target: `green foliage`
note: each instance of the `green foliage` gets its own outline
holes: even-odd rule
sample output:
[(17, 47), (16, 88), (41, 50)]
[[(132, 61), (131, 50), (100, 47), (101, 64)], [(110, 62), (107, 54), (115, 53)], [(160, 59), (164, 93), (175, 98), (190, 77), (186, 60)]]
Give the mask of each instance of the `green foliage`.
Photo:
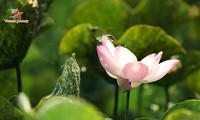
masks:
[(131, 23), (127, 23), (130, 25), (131, 24), (146, 24), (151, 25), (158, 26), (165, 30), (166, 31), (171, 34), (173, 34), (177, 28), (183, 25), (183, 23), (187, 22), (189, 20), (188, 15), (189, 17), (189, 6), (182, 0), (164, 0), (166, 1), (160, 0), (156, 0), (156, 2), (153, 0), (142, 0), (133, 11), (133, 13), (131, 17), (130, 18)]
[(122, 34), (126, 27), (125, 26), (126, 21), (131, 12), (131, 10), (130, 8), (124, 1), (120, 0), (89, 0), (81, 3), (75, 10), (72, 14), (72, 16), (68, 19), (67, 24), (68, 26), (72, 27), (78, 24), (85, 23), (91, 23), (92, 25), (99, 26), (107, 31), (107, 33), (111, 34), (117, 37), (118, 37)]
[(52, 97), (49, 99), (43, 102), (41, 102), (37, 108), (37, 109), (36, 113), (38, 114), (37, 120), (53, 120), (57, 119), (62, 120), (80, 120), (78, 119), (85, 120), (103, 120), (105, 119), (103, 116), (94, 106), (87, 102), (81, 99), (68, 98), (64, 97), (56, 96), (57, 97)]
[(133, 106), (131, 107), (136, 107), (136, 110), (133, 112), (135, 113), (141, 117), (145, 116), (152, 117), (156, 119), (158, 119), (163, 115), (165, 111), (164, 106), (165, 100), (165, 96), (164, 91), (162, 87), (154, 84), (145, 84), (137, 88), (138, 90), (138, 92), (133, 94), (133, 96), (135, 95), (137, 101), (134, 102), (138, 102)]
[(22, 120), (23, 118), (23, 113), (16, 108), (8, 101), (4, 98), (0, 96), (0, 119), (3, 120)]
[[(53, 0), (52, 4), (47, 15), (47, 20), (48, 20), (52, 21), (48, 18), (48, 16), (52, 18), (50, 19), (53, 19), (53, 25), (50, 26), (46, 28), (45, 32), (42, 32), (42, 34), (39, 34), (35, 40), (34, 39), (33, 44), (35, 44), (40, 53), (39, 53), (42, 57), (44, 59), (47, 61), (52, 61), (47, 63), (48, 64), (51, 66), (56, 67), (60, 66), (60, 64), (62, 64), (66, 57), (66, 56), (62, 59), (59, 55), (57, 49), (59, 48), (60, 40), (63, 35), (67, 30), (68, 32), (68, 28), (66, 25), (66, 21), (80, 2), (82, 2), (82, 0), (67, 0), (69, 1), (63, 0), (58, 0), (60, 1)], [(49, 69), (48, 65), (44, 68)], [(55, 73), (58, 74), (58, 73), (59, 72)], [(73, 51), (72, 53), (74, 53)], [(30, 52), (29, 54), (31, 54)], [(52, 54), (49, 54), (50, 53)]]
[(198, 72), (190, 73), (192, 74), (188, 76), (184, 82), (185, 85), (189, 87), (187, 88), (189, 88), (194, 91), (198, 93), (199, 95), (200, 93), (200, 82), (199, 78), (200, 74), (200, 70), (196, 71)]
[[(86, 75), (82, 74), (83, 78), (82, 76), (83, 81), (86, 81), (82, 84), (89, 84), (88, 88), (86, 86), (86, 89), (90, 88), (94, 86), (89, 85), (91, 84), (96, 85), (94, 84), (98, 81), (99, 74), (98, 76), (99, 68), (98, 71), (93, 71), (94, 68), (99, 65), (98, 59), (96, 51), (96, 45), (99, 43), (97, 39), (96, 41), (96, 38), (104, 34), (106, 32), (100, 28), (93, 26), (90, 24), (80, 24), (71, 29), (67, 32), (66, 32), (62, 38), (60, 43), (59, 50), (60, 54), (67, 54), (76, 53), (78, 64), (81, 66), (85, 66), (87, 70), (88, 69), (87, 73), (87, 77), (83, 77)], [(101, 73), (103, 73), (102, 75), (106, 75), (101, 71), (105, 71), (102, 69), (100, 69)], [(92, 78), (96, 79), (96, 82), (95, 81), (91, 81), (91, 77)], [(88, 81), (90, 83), (85, 83)]]
[(0, 88), (1, 88), (0, 92), (0, 96), (1, 96), (8, 99), (12, 96), (17, 93), (16, 88), (17, 90), (16, 86), (17, 82), (16, 84), (15, 75), (15, 70), (7, 69), (9, 70), (1, 71), (0, 74), (1, 79)]
[[(26, 4), (26, 0), (8, 1), (0, 0), (1, 7), (0, 8), (1, 19), (0, 27), (0, 70), (14, 66), (14, 60), (22, 61), (29, 47), (33, 38), (38, 35), (22, 65), (23, 90), (31, 97), (30, 101), (34, 107), (41, 98), (51, 92), (57, 78), (60, 74), (60, 65), (65, 60), (66, 56), (75, 53), (79, 65), (86, 68), (85, 72), (82, 72), (81, 76), (82, 82), (80, 87), (81, 91), (80, 96), (85, 98), (89, 101), (94, 103), (108, 116), (112, 116), (113, 98), (113, 86), (106, 83), (104, 80), (111, 81), (115, 81), (107, 75), (100, 65), (96, 52), (96, 46), (99, 42), (95, 39), (104, 34), (111, 34), (119, 41), (113, 41), (117, 45), (123, 45), (131, 50), (140, 60), (145, 56), (152, 53), (156, 53), (160, 51), (164, 52), (162, 60), (170, 59), (172, 55), (178, 54), (177, 58), (181, 60), (181, 65), (178, 69), (165, 76), (161, 81), (157, 82), (160, 86), (152, 84), (142, 86), (144, 90), (142, 92), (133, 90), (130, 103), (130, 114), (153, 117), (157, 119), (163, 114), (164, 110), (165, 95), (163, 91), (163, 86), (169, 86), (174, 85), (174, 89), (170, 91), (170, 103), (180, 102), (192, 98), (197, 98), (200, 92), (199, 74), (199, 41), (200, 37), (199, 30), (200, 27), (199, 0), (109, 0), (64, 0), (54, 1), (49, 11), (49, 15), (45, 14), (50, 4), (51, 0), (38, 0), (39, 4), (39, 8), (32, 8), (32, 5)], [(75, 100), (70, 98), (50, 97), (49, 100), (44, 98), (35, 110), (33, 115), (28, 117), (24, 116), (26, 120), (39, 119), (38, 116), (42, 119), (80, 119), (79, 114), (85, 118), (94, 116), (90, 119), (99, 118), (93, 115), (98, 110), (86, 107), (82, 100)], [(6, 98), (11, 98), (9, 97), (16, 93), (15, 70), (11, 71), (4, 71), (0, 73), (1, 89), (0, 94)], [(168, 120), (191, 119), (199, 119), (199, 112), (185, 107), (181, 107), (166, 115), (164, 119)], [(58, 81), (54, 94), (66, 96), (70, 94), (74, 94), (78, 95), (79, 91), (76, 87), (71, 89), (66, 82), (68, 74), (63, 71), (63, 73)], [(5, 24), (3, 20), (11, 16), (9, 8), (18, 8), (22, 13), (22, 19), (29, 19), (29, 24)], [(124, 110), (125, 96), (121, 90), (119, 101), (119, 120)], [(9, 118), (16, 115), (17, 120), (18, 114), (12, 114), (13, 112), (6, 111), (0, 112), (0, 116)], [(11, 104), (0, 99), (0, 103), (4, 101), (6, 104), (5, 108), (14, 108)], [(72, 84), (77, 87), (78, 83), (76, 79)], [(194, 107), (192, 102), (186, 106)], [(44, 33), (37, 30), (41, 30), (48, 29)], [(140, 102), (138, 98), (141, 94), (142, 98)], [(143, 117), (137, 119), (152, 119)], [(65, 66), (68, 70), (71, 68)], [(176, 41), (181, 41), (181, 44)], [(48, 82), (48, 87), (45, 86)], [(92, 111), (88, 113), (85, 112)]]
[(59, 95), (68, 96), (70, 95), (79, 96), (80, 79), (80, 69), (77, 63), (75, 58), (75, 54), (72, 54), (72, 57), (67, 60), (66, 61), (64, 66), (62, 75), (60, 77), (57, 81), (56, 87), (55, 88), (51, 95), (47, 97), (50, 97), (54, 95)]
[[(183, 54), (184, 52), (184, 50), (178, 42), (173, 38), (165, 33), (161, 28), (157, 27), (150, 26), (146, 25), (139, 25), (131, 27), (127, 30), (116, 44), (118, 45), (122, 44), (123, 45), (129, 49), (140, 59), (149, 54), (157, 52), (162, 51), (164, 52), (163, 59), (169, 59), (172, 55), (179, 54)], [(173, 48), (173, 52), (172, 50)]]
[[(67, 54), (75, 52), (76, 53), (78, 57), (85, 57), (92, 53), (93, 55), (95, 52), (96, 47), (95, 47), (97, 42), (96, 38), (104, 33), (103, 30), (102, 30), (97, 27), (93, 26), (89, 24), (81, 24), (76, 26), (67, 32), (65, 34), (61, 40), (60, 46), (59, 48), (59, 52), (62, 54)], [(90, 49), (90, 51), (87, 50)]]
[(136, 120), (156, 120), (156, 119), (148, 117), (144, 117), (135, 119)]
[(28, 24), (16, 23), (14, 24), (2, 22), (0, 24), (1, 28), (0, 29), (0, 37), (1, 35), (0, 44), (0, 70), (8, 68), (13, 67), (15, 66), (16, 62), (21, 62), (25, 56), (33, 38), (34, 38), (37, 33), (39, 29), (39, 24), (44, 14), (48, 9), (49, 6), (51, 2), (51, 0), (45, 1), (39, 1), (39, 6), (37, 7), (33, 7), (32, 4), (27, 3), (25, 4), (21, 4), (24, 2), (14, 1), (5, 1), (0, 0), (0, 4), (4, 4), (4, 6), (0, 8), (2, 21), (6, 19), (10, 19), (10, 15), (11, 17), (12, 15), (10, 12), (10, 8), (16, 8), (21, 12), (23, 12), (22, 16), (21, 16), (23, 20), (29, 20)]
[(195, 4), (196, 4), (200, 5), (200, 1), (198, 0), (184, 0), (188, 3), (192, 5)]
[(162, 120), (174, 120), (172, 119), (179, 120), (198, 120), (200, 117), (200, 101), (198, 100), (189, 100), (185, 101), (181, 103), (179, 103), (175, 105), (166, 111), (166, 112), (162, 118)]
[(128, 4), (129, 5), (132, 7), (136, 7), (140, 1), (141, 0), (125, 0)]
[(165, 120), (199, 120), (200, 118), (200, 116), (198, 112), (194, 112), (190, 110), (184, 109), (178, 109), (180, 110), (176, 110), (171, 113), (167, 116)]
[(27, 0), (16, 0), (18, 1), (22, 4), (26, 4), (27, 2)]

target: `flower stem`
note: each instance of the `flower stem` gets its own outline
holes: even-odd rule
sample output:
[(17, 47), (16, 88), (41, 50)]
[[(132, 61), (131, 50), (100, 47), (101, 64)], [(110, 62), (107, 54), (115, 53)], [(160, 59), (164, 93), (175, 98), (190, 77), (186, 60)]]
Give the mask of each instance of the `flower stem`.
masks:
[(130, 95), (130, 91), (127, 91), (126, 98), (126, 103), (125, 116), (125, 120), (128, 120), (129, 114), (129, 103)]
[(17, 88), (19, 94), (22, 90), (22, 86), (21, 77), (20, 64), (18, 60), (16, 60), (15, 65), (17, 78)]
[(168, 105), (170, 100), (169, 91), (169, 87), (167, 86), (164, 87), (165, 95), (166, 99), (165, 100), (165, 111), (168, 109)]
[(116, 120), (118, 115), (118, 110), (117, 112), (118, 108), (118, 100), (119, 92), (119, 88), (116, 80), (115, 85), (115, 90), (114, 103), (113, 117), (114, 120)]
[(137, 106), (138, 111), (137, 109), (138, 113), (138, 116), (136, 117), (140, 117), (141, 113), (142, 103), (142, 95), (143, 91), (143, 87), (142, 84), (139, 88), (138, 93)]

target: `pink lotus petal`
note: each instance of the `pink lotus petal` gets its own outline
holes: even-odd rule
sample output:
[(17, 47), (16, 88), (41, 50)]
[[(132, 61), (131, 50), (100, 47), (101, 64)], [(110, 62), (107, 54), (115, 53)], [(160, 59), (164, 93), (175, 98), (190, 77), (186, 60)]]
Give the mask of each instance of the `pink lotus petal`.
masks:
[(141, 80), (147, 75), (148, 71), (148, 67), (142, 63), (136, 62), (132, 62), (134, 63), (130, 63), (126, 64), (124, 68), (123, 69), (123, 74), (125, 77), (125, 78), (129, 79), (129, 82), (137, 82)]
[(117, 73), (115, 62), (112, 56), (110, 56), (110, 55), (107, 51), (107, 49), (103, 46), (97, 46), (97, 51), (100, 62), (104, 69), (110, 73), (114, 75), (118, 74)]
[(130, 51), (128, 49), (121, 46), (119, 46), (115, 48), (115, 60), (118, 71), (119, 69), (119, 74), (122, 75), (123, 75), (122, 72), (122, 70), (127, 63), (131, 63), (135, 61), (137, 61), (137, 59), (135, 55)]
[(149, 73), (148, 74), (142, 81), (142, 83), (147, 83), (156, 81), (160, 79), (166, 75), (178, 62), (179, 64), (179, 60), (168, 60), (166, 61), (165, 61), (161, 63), (156, 67)]
[(104, 35), (104, 37), (103, 35), (101, 39), (103, 46), (105, 46), (108, 51), (108, 53), (109, 51), (111, 55), (114, 56), (114, 50), (115, 48), (111, 41), (110, 41), (106, 35)]
[(131, 87), (134, 88), (140, 86), (142, 84), (139, 82), (131, 82)]
[(118, 85), (124, 89), (125, 90), (131, 90), (131, 86), (128, 80), (120, 77), (117, 77), (117, 81)]
[(162, 51), (160, 52), (156, 55), (157, 62), (159, 63), (163, 53)]
[(99, 48), (103, 54), (104, 53), (110, 60), (111, 58), (114, 62), (114, 56), (110, 53), (112, 52), (109, 52), (107, 48), (105, 46), (101, 45), (96, 47), (100, 47)]
[(148, 83), (155, 78), (156, 75), (159, 69), (159, 65), (155, 65), (152, 69), (148, 71), (147, 75), (142, 79), (144, 80), (141, 80), (141, 83)]
[(100, 62), (103, 67), (109, 76), (117, 80), (118, 85), (125, 89), (126, 90), (130, 90), (135, 87), (139, 86), (142, 83), (146, 83), (153, 82), (160, 79), (166, 75), (179, 61), (180, 60), (169, 60), (165, 61), (160, 64), (159, 63), (161, 59), (163, 52), (159, 52), (158, 54), (151, 54), (142, 59), (141, 62), (137, 62), (137, 59), (135, 55), (129, 50), (128, 49), (121, 46), (115, 47), (110, 40), (107, 35), (102, 35), (104, 36), (100, 37), (100, 42), (101, 40), (102, 44), (103, 45), (97, 46), (97, 51)]
[(151, 54), (142, 59), (141, 62), (142, 63), (148, 66), (149, 70), (150, 70), (156, 66), (156, 64), (157, 66), (162, 56), (163, 52), (159, 52), (156, 56), (156, 54)]
[(106, 70), (105, 70), (107, 74), (111, 77), (115, 79), (117, 79), (117, 77)]

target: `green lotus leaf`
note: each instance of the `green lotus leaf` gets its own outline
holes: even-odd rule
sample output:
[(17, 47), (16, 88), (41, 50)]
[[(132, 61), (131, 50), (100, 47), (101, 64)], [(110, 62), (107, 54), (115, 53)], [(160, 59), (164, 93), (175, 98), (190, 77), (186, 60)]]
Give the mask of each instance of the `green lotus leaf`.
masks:
[(85, 57), (89, 55), (89, 54), (93, 54), (95, 51), (97, 42), (99, 42), (95, 39), (100, 36), (104, 33), (102, 30), (97, 27), (93, 26), (90, 24), (81, 24), (76, 26), (67, 32), (65, 34), (61, 40), (60, 47), (59, 45), (59, 50), (60, 54), (69, 54), (76, 53), (77, 57)]
[(70, 27), (72, 27), (78, 24), (83, 23), (90, 23), (93, 25), (98, 26), (104, 29), (110, 34), (115, 35), (113, 36), (119, 37), (125, 30), (126, 29), (125, 24), (129, 15), (130, 15), (131, 8), (125, 2), (121, 0), (87, 0), (89, 1), (85, 1), (77, 7), (71, 17), (68, 19), (67, 24)]
[[(25, 4), (24, 5), (22, 1), (10, 1), (0, 0), (0, 4), (5, 4), (0, 8), (0, 12), (1, 16), (3, 22), (0, 23), (1, 28), (0, 29), (0, 37), (1, 35), (0, 42), (0, 70), (8, 68), (14, 67), (16, 63), (21, 62), (25, 56), (33, 38), (34, 38), (38, 31), (38, 26), (44, 14), (48, 9), (49, 6), (51, 2), (51, 0), (44, 1), (42, 0), (38, 2), (39, 7), (33, 7), (32, 4), (27, 3)], [(6, 23), (5, 20), (14, 20), (12, 13), (10, 11), (11, 7), (19, 10), (19, 12), (23, 12), (21, 16), (21, 20), (29, 20), (27, 24), (25, 23)]]
[(156, 120), (156, 119), (148, 117), (144, 117), (140, 118), (136, 118), (135, 120)]
[(0, 119), (3, 120), (22, 120), (23, 118), (23, 114), (20, 110), (16, 108), (8, 101), (4, 98), (0, 96)]
[(173, 33), (176, 32), (177, 28), (181, 27), (183, 24), (188, 22), (189, 20), (189, 12), (190, 6), (182, 0), (164, 0), (166, 1), (161, 0), (157, 0), (156, 2), (153, 0), (142, 0), (136, 7), (133, 11), (133, 13), (130, 17), (131, 20), (129, 22), (130, 25), (142, 24), (146, 24), (160, 27), (166, 31), (171, 34), (175, 34)]
[(175, 105), (166, 111), (167, 112), (163, 115), (162, 120), (174, 120), (170, 118), (174, 118), (176, 120), (182, 120), (184, 117), (184, 120), (198, 120), (200, 117), (200, 101), (198, 100), (188, 100), (186, 101), (185, 101), (181, 103), (179, 103)]
[(81, 99), (76, 99), (63, 97), (57, 96), (56, 97), (52, 97), (49, 99), (42, 102), (41, 102), (37, 108), (36, 112), (38, 115), (38, 120), (53, 120), (57, 119), (62, 120), (79, 120), (77, 119), (86, 120), (103, 120), (105, 119), (101, 113), (95, 107), (89, 103)]
[(200, 118), (200, 114), (198, 112), (194, 112), (186, 109), (178, 109), (180, 110), (176, 110), (169, 114), (169, 116), (168, 114), (164, 120), (199, 120)]
[(158, 53), (159, 51), (163, 51), (164, 54), (163, 55), (162, 59), (168, 59), (173, 55), (177, 54), (181, 54), (185, 53), (184, 49), (182, 48), (180, 43), (173, 38), (167, 34), (160, 28), (147, 25), (135, 25), (137, 26), (130, 27), (122, 36), (116, 43), (118, 45), (123, 45), (133, 52), (139, 59), (140, 60), (147, 55), (153, 53)]

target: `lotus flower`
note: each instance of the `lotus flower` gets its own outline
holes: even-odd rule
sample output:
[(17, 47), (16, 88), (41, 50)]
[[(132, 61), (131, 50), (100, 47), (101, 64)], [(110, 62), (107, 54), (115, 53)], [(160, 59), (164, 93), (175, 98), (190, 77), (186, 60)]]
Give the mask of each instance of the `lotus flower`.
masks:
[(99, 39), (101, 43), (102, 41), (102, 45), (96, 47), (97, 51), (100, 62), (103, 67), (109, 76), (115, 79), (117, 79), (117, 82), (119, 86), (126, 90), (131, 90), (131, 89), (140, 85), (143, 83), (148, 83), (156, 81), (160, 79), (166, 75), (178, 62), (179, 64), (179, 60), (167, 60), (163, 62), (159, 63), (162, 56), (163, 52), (159, 52), (158, 54), (151, 54), (147, 56), (140, 61), (137, 60), (137, 58), (131, 51), (124, 47), (120, 46), (115, 47), (112, 43), (110, 38), (108, 35), (104, 35)]

